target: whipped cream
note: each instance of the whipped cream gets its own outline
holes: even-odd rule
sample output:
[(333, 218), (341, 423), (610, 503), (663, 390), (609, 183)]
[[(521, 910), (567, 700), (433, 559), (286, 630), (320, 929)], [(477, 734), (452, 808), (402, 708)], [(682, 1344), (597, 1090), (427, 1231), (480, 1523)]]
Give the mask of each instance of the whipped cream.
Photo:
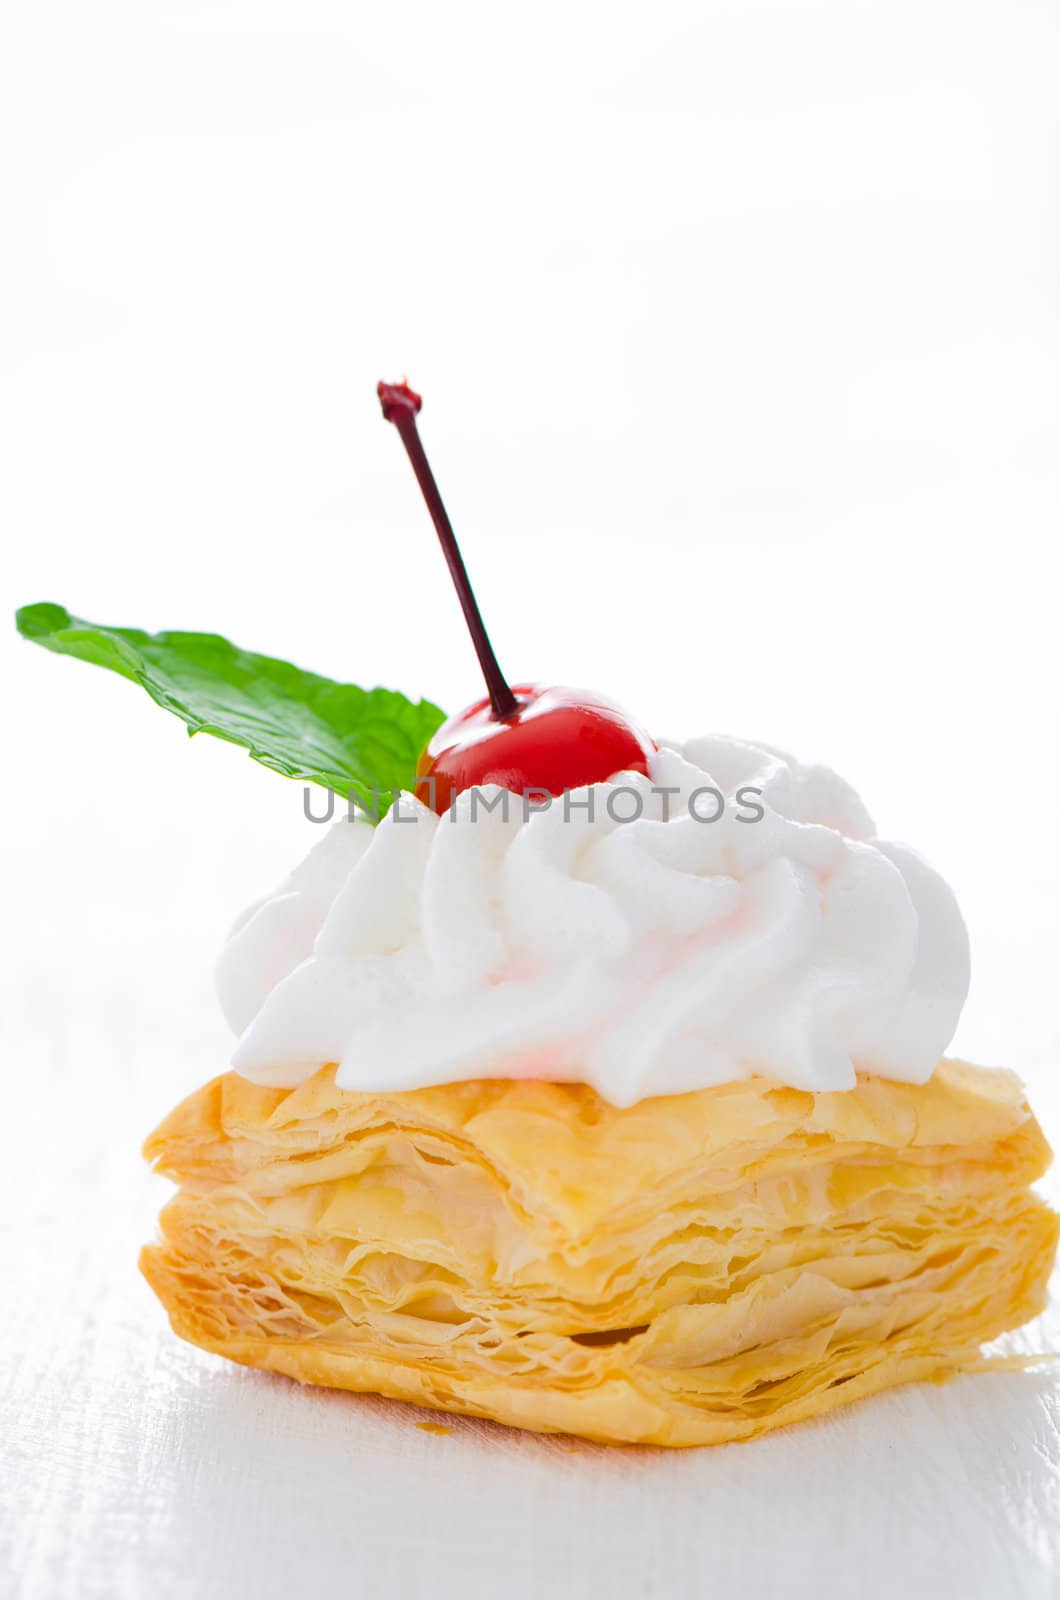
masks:
[(615, 1106), (761, 1074), (798, 1089), (849, 1090), (858, 1070), (908, 1082), (925, 1082), (954, 1032), (969, 982), (968, 935), (946, 883), (907, 846), (881, 840), (855, 792), (830, 769), (805, 765), (767, 746), (712, 736), (658, 749), (647, 777), (624, 773), (527, 814), (523, 799), (490, 786), (459, 796), (450, 813), (440, 818), (406, 794), (376, 828), (363, 819), (337, 821), (282, 886), (239, 919), (222, 950), (217, 975), (222, 1008), (239, 1039), (232, 1066), (253, 1081), (290, 1088), (334, 1061), (340, 1087), (364, 1091), (402, 1090), (479, 1077), (531, 1077), (588, 1083)]

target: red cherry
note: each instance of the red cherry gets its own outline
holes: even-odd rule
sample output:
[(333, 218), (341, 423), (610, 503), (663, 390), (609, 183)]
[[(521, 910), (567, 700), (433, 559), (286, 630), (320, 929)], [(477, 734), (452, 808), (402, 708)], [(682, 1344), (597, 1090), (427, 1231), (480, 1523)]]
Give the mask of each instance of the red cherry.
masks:
[(487, 697), (447, 721), (432, 738), (417, 767), (417, 797), (443, 815), (457, 793), (475, 786), (495, 784), (520, 794), (536, 791), (558, 796), (568, 789), (606, 780), (619, 771), (634, 771), (647, 775), (649, 758), (656, 748), (653, 741), (610, 701), (593, 693), (561, 687), (518, 685), (512, 691), (518, 707), (510, 717), (498, 721)]
[(457, 792), (490, 782), (518, 793), (536, 789), (552, 795), (605, 779), (622, 770), (644, 773), (655, 743), (614, 705), (600, 696), (570, 689), (523, 685), (513, 691), (502, 673), (488, 638), (451, 524), (419, 436), (416, 418), (422, 406), (421, 397), (405, 383), (377, 385), (383, 416), (397, 428), (430, 511), (489, 691), (488, 697), (446, 722), (433, 738), (417, 765), (417, 795), (443, 815)]

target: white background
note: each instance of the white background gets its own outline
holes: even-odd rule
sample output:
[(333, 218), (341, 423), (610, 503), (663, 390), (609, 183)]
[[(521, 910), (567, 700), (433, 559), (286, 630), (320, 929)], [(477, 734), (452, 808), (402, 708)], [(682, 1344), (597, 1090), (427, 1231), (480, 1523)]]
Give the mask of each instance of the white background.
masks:
[[(1055, 1135), (1060, 1046), (1056, 551), (1060, 505), (1060, 220), (1056, 194), (1060, 10), (1047, 3), (545, 4), (50, 4), (7, 0), (0, 57), (3, 605), (53, 599), (102, 622), (208, 629), (344, 679), (392, 685), (455, 709), (481, 692), (456, 603), (398, 439), (380, 421), (373, 385), (406, 372), (427, 398), (421, 423), (502, 661), (514, 676), (588, 684), (616, 696), (661, 734), (742, 732), (833, 763), (861, 788), (882, 829), (919, 845), (956, 885), (972, 931), (975, 980), (956, 1045), (971, 1058), (1020, 1068)], [(162, 1189), (140, 1169), (137, 1142), (172, 1100), (224, 1066), (228, 1042), (211, 994), (210, 965), (228, 921), (311, 843), (298, 789), (207, 738), (193, 741), (125, 683), (23, 645), (4, 633), (4, 1091), (4, 1553), (25, 1596), (525, 1595), (831, 1594), (1054, 1595), (1060, 1502), (1056, 1389), (1049, 1377), (1001, 1376), (901, 1394), (759, 1445), (672, 1456), (604, 1452), (461, 1423), (436, 1436), (400, 1407), (317, 1394), (225, 1367), (173, 1341), (133, 1266)]]

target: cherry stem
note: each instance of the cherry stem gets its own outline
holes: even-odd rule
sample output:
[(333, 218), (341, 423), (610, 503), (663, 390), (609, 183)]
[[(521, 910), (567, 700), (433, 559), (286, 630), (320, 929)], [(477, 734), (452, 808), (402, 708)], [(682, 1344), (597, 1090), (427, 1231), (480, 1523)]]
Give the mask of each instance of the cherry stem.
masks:
[(408, 455), (434, 524), (463, 612), (486, 684), (494, 716), (499, 720), (508, 720), (519, 710), (519, 704), (501, 670), (489, 640), (451, 524), (419, 436), (416, 419), (423, 400), (404, 382), (394, 385), (381, 382), (376, 386), (384, 418), (395, 425)]

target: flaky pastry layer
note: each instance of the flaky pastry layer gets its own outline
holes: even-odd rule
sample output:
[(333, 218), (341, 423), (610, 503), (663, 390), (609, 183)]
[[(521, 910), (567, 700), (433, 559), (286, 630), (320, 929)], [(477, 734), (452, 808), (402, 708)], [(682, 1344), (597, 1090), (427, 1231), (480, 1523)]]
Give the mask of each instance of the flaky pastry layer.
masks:
[(260, 1088), (230, 1073), (207, 1084), (174, 1110), (148, 1140), (145, 1154), (180, 1187), (162, 1213), (160, 1241), (144, 1250), (141, 1266), (182, 1338), (229, 1358), (309, 1382), (380, 1394), (542, 1431), (563, 1431), (605, 1441), (687, 1446), (747, 1438), (893, 1385), (982, 1366), (981, 1345), (1040, 1311), (1057, 1243), (1057, 1217), (1028, 1187), (1047, 1167), (1051, 1153), (1013, 1075), (945, 1060), (923, 1087), (864, 1077), (853, 1091), (815, 1095), (756, 1079), (614, 1109), (587, 1087), (524, 1081), (480, 1081), (381, 1096), (338, 1090), (330, 1067), (292, 1091)]

